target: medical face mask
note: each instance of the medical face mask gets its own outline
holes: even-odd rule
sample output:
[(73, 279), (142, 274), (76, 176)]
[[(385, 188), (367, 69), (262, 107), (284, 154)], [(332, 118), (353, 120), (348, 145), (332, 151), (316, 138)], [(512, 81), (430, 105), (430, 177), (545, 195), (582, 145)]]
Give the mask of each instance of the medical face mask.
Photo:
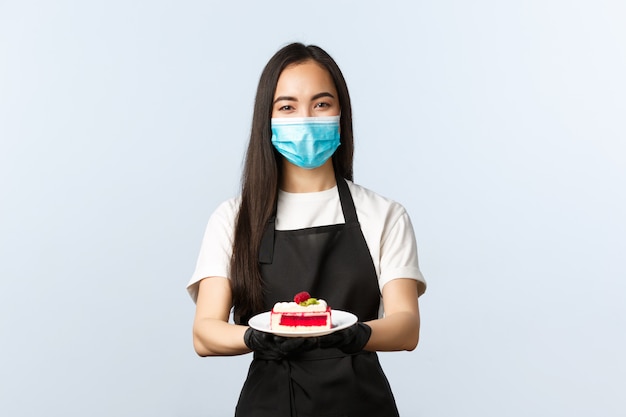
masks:
[(329, 117), (279, 118), (271, 118), (272, 144), (289, 162), (302, 168), (311, 169), (321, 166), (332, 156), (340, 144), (339, 120), (341, 116), (333, 116)]

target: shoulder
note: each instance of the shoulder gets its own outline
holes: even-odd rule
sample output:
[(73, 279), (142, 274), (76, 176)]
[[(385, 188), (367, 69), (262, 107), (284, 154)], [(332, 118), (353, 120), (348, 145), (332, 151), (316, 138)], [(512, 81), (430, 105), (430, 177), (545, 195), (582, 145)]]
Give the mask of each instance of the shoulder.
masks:
[(211, 214), (208, 221), (205, 234), (208, 235), (213, 235), (217, 233), (232, 235), (235, 226), (236, 220), (239, 210), (241, 199), (240, 197), (234, 197), (220, 203)]
[(241, 196), (237, 196), (226, 200), (220, 203), (211, 215), (211, 219), (231, 220), (235, 219), (239, 211), (240, 206), (241, 202)]
[(407, 214), (403, 205), (394, 200), (381, 195), (363, 186), (356, 184), (351, 181), (347, 181), (351, 193), (358, 212), (361, 212), (367, 215), (382, 216), (388, 221)]

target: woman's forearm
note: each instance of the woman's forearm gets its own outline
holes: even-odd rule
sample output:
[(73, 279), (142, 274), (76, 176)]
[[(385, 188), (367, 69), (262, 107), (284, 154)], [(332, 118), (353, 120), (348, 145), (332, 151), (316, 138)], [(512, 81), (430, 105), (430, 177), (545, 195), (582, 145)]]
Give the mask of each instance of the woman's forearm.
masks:
[(419, 330), (420, 324), (419, 315), (411, 312), (397, 312), (380, 319), (374, 320), (366, 323), (372, 328), (372, 334), (364, 350), (375, 351), (396, 351), (405, 350), (410, 351), (415, 349), (419, 340)]
[(414, 279), (398, 278), (387, 283), (382, 290), (382, 297), (385, 314), (383, 318), (371, 321), (367, 323), (372, 329), (371, 337), (364, 349), (372, 351), (385, 351), (414, 350), (419, 341), (420, 319), (418, 300), (418, 284)]
[(193, 342), (196, 352), (201, 356), (227, 356), (244, 354), (249, 351), (244, 342), (244, 336), (247, 326), (236, 325), (229, 323), (229, 315), (232, 305), (232, 298), (229, 279), (222, 277), (209, 277), (200, 281), (196, 306), (196, 312), (193, 327)]
[(218, 319), (208, 318), (199, 318), (194, 322), (193, 331), (193, 342), (195, 350), (199, 356), (229, 356), (238, 355), (250, 352), (244, 341), (244, 336), (247, 326), (237, 325), (231, 324)]

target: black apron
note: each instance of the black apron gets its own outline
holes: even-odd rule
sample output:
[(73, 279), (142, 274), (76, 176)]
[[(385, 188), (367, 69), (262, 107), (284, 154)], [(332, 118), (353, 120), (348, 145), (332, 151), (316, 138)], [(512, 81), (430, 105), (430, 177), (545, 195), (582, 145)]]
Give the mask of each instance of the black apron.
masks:
[[(358, 222), (355, 206), (346, 181), (337, 177), (337, 185), (345, 223), (297, 230), (274, 230), (274, 217), (270, 220), (261, 244), (259, 259), (264, 291), (264, 308), (269, 311), (276, 302), (292, 300), (296, 293), (307, 290), (313, 297), (325, 299), (331, 308), (348, 311), (356, 315), (361, 322), (378, 318), (380, 298), (377, 275), (370, 253)], [(375, 352), (363, 352), (348, 356), (337, 349), (317, 349), (288, 359), (270, 360), (255, 353), (236, 408), (235, 417), (348, 417), (353, 416), (392, 417), (399, 416), (392, 393)]]

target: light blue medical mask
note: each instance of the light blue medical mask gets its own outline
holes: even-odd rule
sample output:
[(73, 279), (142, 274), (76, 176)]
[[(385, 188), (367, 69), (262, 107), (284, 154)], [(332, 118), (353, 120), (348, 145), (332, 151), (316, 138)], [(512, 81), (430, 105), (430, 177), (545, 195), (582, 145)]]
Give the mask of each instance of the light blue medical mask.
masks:
[(271, 118), (272, 144), (289, 162), (302, 168), (311, 169), (321, 166), (332, 156), (340, 144), (339, 120), (341, 116), (329, 116), (331, 117)]

